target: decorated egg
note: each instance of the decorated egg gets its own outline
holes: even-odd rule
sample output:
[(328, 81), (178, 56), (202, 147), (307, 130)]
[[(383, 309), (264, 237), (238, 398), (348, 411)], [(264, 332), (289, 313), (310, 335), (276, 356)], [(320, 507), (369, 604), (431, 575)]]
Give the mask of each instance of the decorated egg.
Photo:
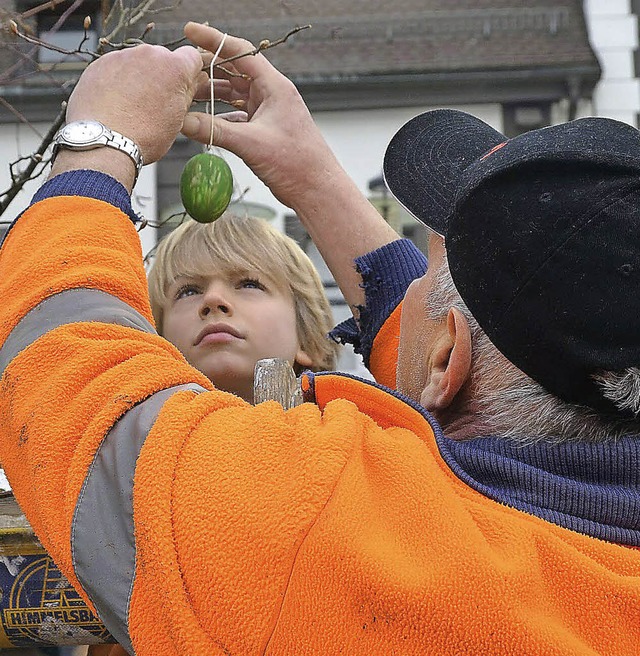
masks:
[(198, 222), (205, 223), (214, 221), (223, 214), (230, 202), (233, 190), (233, 179), (230, 167), (222, 157), (208, 152), (203, 152), (192, 157), (186, 164), (182, 172), (180, 182), (180, 191), (183, 206), (189, 215)]

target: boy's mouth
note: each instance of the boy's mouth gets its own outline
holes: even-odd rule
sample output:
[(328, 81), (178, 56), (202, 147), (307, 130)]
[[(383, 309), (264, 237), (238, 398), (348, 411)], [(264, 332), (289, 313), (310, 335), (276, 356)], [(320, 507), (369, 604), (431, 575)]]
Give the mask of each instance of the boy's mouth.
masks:
[(217, 342), (230, 341), (233, 339), (243, 339), (243, 336), (233, 327), (228, 324), (222, 323), (209, 324), (198, 334), (194, 343), (195, 346), (199, 345), (204, 342), (208, 343)]

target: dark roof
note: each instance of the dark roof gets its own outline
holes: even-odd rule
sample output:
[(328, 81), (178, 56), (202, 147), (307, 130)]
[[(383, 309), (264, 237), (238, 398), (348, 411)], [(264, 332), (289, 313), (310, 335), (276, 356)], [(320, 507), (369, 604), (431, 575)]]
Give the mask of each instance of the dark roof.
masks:
[[(367, 107), (446, 102), (503, 102), (513, 99), (554, 101), (569, 94), (569, 89), (579, 96), (589, 96), (601, 72), (588, 40), (581, 0), (387, 0), (236, 0), (224, 3), (211, 0), (183, 0), (177, 8), (150, 16), (157, 26), (151, 33), (153, 42), (167, 43), (180, 36), (186, 20), (209, 20), (221, 29), (256, 42), (281, 38), (294, 26), (312, 24), (312, 28), (298, 33), (285, 44), (266, 51), (265, 55), (297, 84), (313, 108)], [(0, 71), (7, 67), (1, 56), (10, 57), (9, 49), (0, 47)], [(8, 0), (0, 0), (0, 8), (12, 3)], [(44, 77), (39, 82), (51, 86)]]
[[(544, 0), (511, 1), (489, 0), (348, 0), (284, 0), (277, 2), (235, 0), (215, 8), (215, 25), (231, 33), (241, 35), (256, 43), (263, 39), (276, 39), (296, 25), (312, 24), (312, 28), (293, 37), (292, 45), (275, 48), (268, 53), (269, 58), (288, 75), (301, 79), (305, 78), (379, 74), (528, 69), (550, 67), (583, 67), (597, 69), (597, 63), (588, 42), (581, 1), (577, 0), (554, 1)], [(182, 5), (172, 13), (156, 16), (158, 36), (167, 30), (176, 35), (186, 20), (212, 18), (211, 0), (183, 0)]]

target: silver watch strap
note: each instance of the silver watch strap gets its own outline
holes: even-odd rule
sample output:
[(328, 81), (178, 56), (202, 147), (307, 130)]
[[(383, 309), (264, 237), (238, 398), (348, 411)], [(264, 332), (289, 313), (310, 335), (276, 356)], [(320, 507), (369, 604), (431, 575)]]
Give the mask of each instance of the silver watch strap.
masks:
[[(144, 163), (140, 147), (134, 141), (96, 121), (95, 122), (102, 130), (102, 134), (86, 143), (79, 142), (75, 142), (66, 138), (64, 131), (67, 126), (62, 126), (55, 136), (53, 141), (52, 162), (56, 157), (58, 152), (61, 148), (70, 150), (83, 151), (91, 150), (105, 146), (113, 148), (127, 154), (133, 161), (136, 168), (135, 183)], [(73, 125), (73, 122), (67, 125)]]
[(115, 148), (129, 155), (133, 160), (136, 166), (136, 180), (143, 165), (143, 160), (140, 148), (134, 141), (117, 132), (110, 130), (105, 144), (106, 146)]

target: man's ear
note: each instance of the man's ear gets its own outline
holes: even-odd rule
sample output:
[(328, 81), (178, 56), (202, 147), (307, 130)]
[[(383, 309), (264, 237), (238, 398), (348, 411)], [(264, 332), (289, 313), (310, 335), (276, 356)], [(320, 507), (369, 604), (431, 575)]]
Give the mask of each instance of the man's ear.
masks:
[(431, 411), (443, 410), (451, 404), (471, 374), (471, 359), (472, 354), (471, 337), (469, 325), (463, 314), (457, 308), (450, 308), (447, 316), (446, 325), (435, 339), (435, 343), (430, 353), (429, 372), (427, 382), (420, 399), (422, 406)]

